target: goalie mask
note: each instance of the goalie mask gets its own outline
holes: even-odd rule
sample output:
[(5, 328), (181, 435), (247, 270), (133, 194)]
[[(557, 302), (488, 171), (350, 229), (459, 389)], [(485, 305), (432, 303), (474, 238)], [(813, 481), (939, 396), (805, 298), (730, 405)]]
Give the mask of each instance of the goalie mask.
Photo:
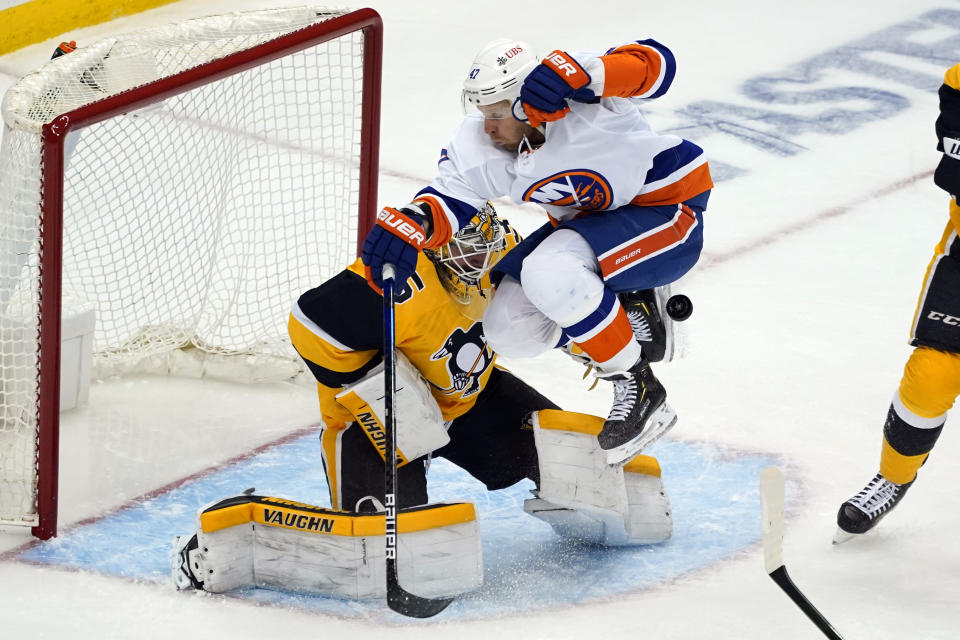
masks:
[(476, 56), (470, 67), (467, 78), (464, 82), (462, 94), (462, 105), (465, 114), (474, 113), (479, 106), (494, 104), (501, 101), (509, 101), (515, 117), (519, 120), (526, 120), (518, 101), (523, 80), (539, 63), (539, 58), (534, 54), (531, 46), (521, 41), (506, 39), (499, 39), (487, 44)]
[(507, 251), (507, 234), (492, 205), (488, 202), (469, 222), (458, 231), (446, 245), (435, 250), (424, 251), (435, 265), (441, 282), (454, 299), (462, 305), (472, 305), (479, 298), (489, 299), (487, 292), (492, 288), (488, 273)]

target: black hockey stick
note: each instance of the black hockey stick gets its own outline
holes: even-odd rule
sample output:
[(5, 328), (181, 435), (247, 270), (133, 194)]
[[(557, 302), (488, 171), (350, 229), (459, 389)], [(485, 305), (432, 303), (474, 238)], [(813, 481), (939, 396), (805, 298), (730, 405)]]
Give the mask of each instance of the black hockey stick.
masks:
[(451, 603), (453, 599), (430, 599), (417, 596), (404, 590), (399, 584), (397, 568), (397, 501), (396, 497), (397, 481), (396, 424), (394, 409), (395, 377), (396, 373), (394, 301), (395, 271), (393, 265), (388, 263), (383, 266), (384, 334), (384, 359), (385, 395), (384, 399), (385, 457), (384, 493), (386, 554), (386, 587), (387, 601), (389, 608), (408, 617), (427, 618), (436, 615)]
[(808, 600), (792, 581), (783, 562), (782, 551), (783, 544), (784, 478), (782, 471), (776, 467), (771, 466), (762, 469), (760, 483), (763, 517), (763, 540), (765, 567), (767, 572), (774, 581), (824, 634), (830, 640), (843, 640), (842, 636)]

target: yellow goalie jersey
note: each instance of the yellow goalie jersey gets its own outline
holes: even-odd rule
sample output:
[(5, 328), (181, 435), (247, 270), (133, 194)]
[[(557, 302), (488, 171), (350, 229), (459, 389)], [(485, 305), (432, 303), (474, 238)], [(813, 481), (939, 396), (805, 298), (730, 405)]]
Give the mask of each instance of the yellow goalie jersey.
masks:
[[(324, 423), (330, 429), (342, 429), (354, 419), (351, 413), (336, 400), (335, 396), (344, 386), (358, 381), (383, 361), (383, 298), (369, 286), (364, 276), (364, 264), (358, 259), (345, 270), (319, 286), (303, 294), (294, 305), (287, 328), (293, 345), (306, 362), (317, 380), (320, 406)], [(484, 337), (481, 322), (467, 315), (468, 308), (451, 297), (438, 276), (437, 267), (421, 252), (416, 270), (396, 297), (395, 318), (395, 338), (397, 347), (428, 382), (445, 420), (457, 418), (469, 410), (488, 381), (495, 358)], [(506, 232), (508, 252), (519, 242), (519, 236), (502, 220)]]

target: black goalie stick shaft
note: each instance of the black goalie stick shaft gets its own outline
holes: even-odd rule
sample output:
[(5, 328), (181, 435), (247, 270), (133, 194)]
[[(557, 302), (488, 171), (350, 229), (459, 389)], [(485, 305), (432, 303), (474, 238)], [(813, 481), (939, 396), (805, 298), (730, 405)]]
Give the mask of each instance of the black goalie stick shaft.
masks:
[(835, 640), (843, 640), (842, 636), (810, 602), (791, 580), (784, 563), (782, 549), (783, 544), (784, 476), (779, 468), (770, 466), (762, 470), (760, 482), (763, 516), (763, 541), (765, 568), (771, 578), (807, 616), (828, 639)]
[(394, 266), (388, 263), (383, 266), (384, 334), (384, 361), (385, 395), (384, 399), (385, 457), (384, 491), (386, 558), (386, 592), (388, 605), (392, 610), (408, 617), (427, 618), (438, 614), (451, 603), (453, 599), (428, 599), (409, 593), (399, 585), (397, 566), (397, 479), (396, 424), (394, 409), (395, 380), (396, 372), (394, 295), (395, 283)]

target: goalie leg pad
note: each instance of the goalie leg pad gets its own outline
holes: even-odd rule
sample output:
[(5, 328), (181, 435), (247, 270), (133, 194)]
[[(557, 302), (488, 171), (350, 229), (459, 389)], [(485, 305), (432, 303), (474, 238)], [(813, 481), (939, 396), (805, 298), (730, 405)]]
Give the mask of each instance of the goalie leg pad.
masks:
[(607, 546), (623, 546), (661, 543), (672, 535), (672, 517), (669, 500), (658, 477), (626, 474), (626, 482), (629, 504), (626, 515), (609, 510), (583, 508), (570, 508), (557, 505), (540, 498), (527, 499), (524, 503), (524, 511), (550, 524), (556, 533), (564, 538)]
[[(639, 455), (626, 465), (624, 476), (628, 499), (628, 509), (625, 521), (626, 536), (630, 544), (649, 544), (663, 542), (672, 535), (672, 514), (669, 499), (663, 486), (658, 464), (656, 474), (648, 474), (642, 470), (648, 459), (656, 463), (656, 459), (649, 456)], [(635, 470), (631, 470), (631, 464), (639, 460), (644, 461)]]
[(604, 419), (597, 416), (557, 410), (542, 410), (531, 416), (540, 470), (540, 497), (556, 504), (602, 508), (625, 512), (627, 503), (622, 466), (607, 464), (605, 453), (600, 448), (596, 437), (603, 425)]
[[(174, 582), (178, 585), (187, 584), (218, 594), (247, 586), (263, 587), (355, 599), (380, 598), (385, 596), (385, 547), (383, 514), (358, 514), (335, 511), (272, 497), (241, 495), (214, 504), (198, 512), (197, 548), (186, 553), (188, 576), (183, 575), (183, 547), (174, 553)], [(406, 590), (425, 597), (457, 595), (478, 587), (482, 582), (482, 559), (479, 532), (472, 503), (434, 504), (399, 511), (397, 522), (399, 581)]]
[(606, 453), (598, 445), (596, 436), (604, 422), (600, 417), (561, 411), (543, 410), (533, 416), (532, 420), (539, 459), (541, 480), (536, 499), (525, 501), (524, 510), (549, 523), (559, 535), (591, 543), (614, 546), (662, 542), (672, 534), (672, 520), (668, 499), (660, 478), (660, 466), (652, 456), (639, 455), (622, 466), (606, 464)]

